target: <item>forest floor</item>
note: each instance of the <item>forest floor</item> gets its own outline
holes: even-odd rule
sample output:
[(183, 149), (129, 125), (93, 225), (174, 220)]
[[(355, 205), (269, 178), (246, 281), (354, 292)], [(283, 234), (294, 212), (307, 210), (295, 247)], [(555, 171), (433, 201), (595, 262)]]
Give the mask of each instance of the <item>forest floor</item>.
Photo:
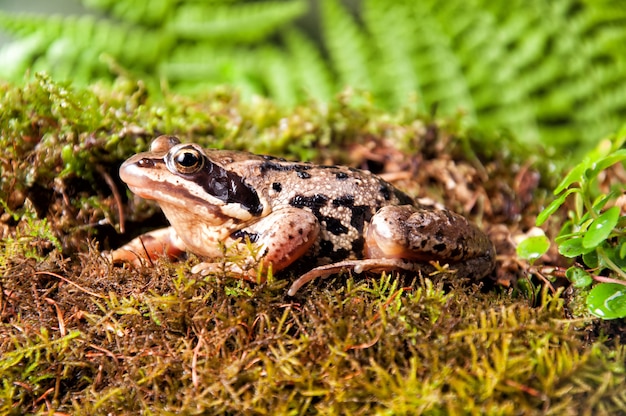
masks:
[[(621, 343), (622, 321), (602, 322), (583, 313), (576, 293), (558, 272), (568, 265), (553, 248), (534, 265), (516, 256), (516, 242), (533, 232), (538, 213), (543, 209), (558, 178), (537, 155), (524, 154), (509, 137), (488, 137), (461, 129), (456, 121), (433, 120), (407, 112), (390, 116), (355, 97), (342, 97), (332, 108), (301, 107), (290, 111), (278, 110), (265, 101), (246, 106), (226, 92), (195, 100), (176, 97), (152, 102), (139, 87), (131, 85), (112, 92), (75, 90), (43, 78), (24, 87), (3, 86), (2, 111), (2, 250), (0, 261), (0, 413), (5, 414), (358, 414), (611, 414), (626, 412), (625, 350)], [(312, 282), (291, 297), (285, 293), (297, 274), (289, 269), (262, 285), (215, 274), (204, 277), (190, 273), (195, 256), (176, 262), (161, 260), (139, 268), (111, 264), (102, 254), (143, 231), (167, 224), (156, 205), (131, 195), (116, 174), (121, 162), (161, 133), (178, 134), (183, 140), (216, 146), (369, 169), (413, 196), (439, 202), (473, 220), (492, 238), (498, 254), (496, 271), (482, 281), (469, 281), (444, 272), (426, 276), (397, 273), (361, 276), (346, 274)], [(542, 226), (550, 237), (559, 232), (559, 216)]]

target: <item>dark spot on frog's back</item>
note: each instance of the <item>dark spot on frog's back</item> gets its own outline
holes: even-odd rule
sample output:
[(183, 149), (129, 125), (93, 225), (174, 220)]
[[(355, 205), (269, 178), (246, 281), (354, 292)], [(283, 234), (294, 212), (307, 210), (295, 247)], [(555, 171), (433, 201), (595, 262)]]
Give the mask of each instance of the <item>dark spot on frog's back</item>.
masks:
[(362, 253), (364, 248), (365, 242), (363, 235), (352, 242), (352, 251), (356, 254), (357, 258), (362, 258)]
[(296, 169), (296, 173), (299, 178), (303, 179), (307, 179), (311, 178), (311, 175), (308, 173), (303, 171), (297, 170)]
[(314, 166), (307, 164), (302, 163), (298, 163), (282, 162), (285, 160), (275, 159), (265, 159), (268, 160), (260, 164), (260, 168), (261, 172), (265, 172), (269, 170), (274, 171), (284, 172), (289, 171), (298, 171), (300, 172), (309, 170)]
[(335, 175), (338, 180), (344, 180), (348, 179), (349, 175), (345, 172), (343, 172), (339, 171), (341, 172), (336, 172)]
[(351, 207), (355, 204), (354, 203), (355, 200), (353, 195), (345, 195), (338, 198), (333, 199), (332, 201), (332, 205), (336, 207)]
[(341, 221), (335, 218), (331, 217), (324, 217), (323, 220), (326, 224), (326, 229), (331, 233), (335, 235), (339, 235), (348, 233), (348, 228), (341, 223)]
[(391, 195), (390, 187), (388, 184), (384, 183), (380, 185), (379, 191), (381, 195), (384, 199), (388, 201), (390, 199)]
[(352, 209), (352, 215), (350, 221), (351, 226), (355, 228), (360, 235), (363, 231), (365, 222), (370, 222), (373, 215), (372, 208), (368, 206), (364, 205), (354, 206)]
[(329, 198), (322, 194), (316, 194), (312, 196), (295, 195), (289, 202), (291, 206), (299, 208), (303, 208), (307, 207), (313, 210), (318, 210), (326, 204)]
[(282, 190), (282, 185), (280, 183), (276, 182), (275, 182), (273, 183), (272, 184), (272, 188), (275, 192), (280, 193)]
[(268, 155), (263, 155), (261, 156), (264, 160), (269, 161), (276, 161), (285, 162), (286, 160), (286, 159)]
[(330, 258), (332, 262), (343, 260), (345, 260), (350, 254), (348, 250), (342, 248), (335, 250), (333, 243), (327, 240), (321, 240), (318, 255), (321, 258), (325, 257)]
[(433, 250), (438, 253), (445, 251), (447, 247), (447, 245), (443, 243), (440, 243), (433, 246)]

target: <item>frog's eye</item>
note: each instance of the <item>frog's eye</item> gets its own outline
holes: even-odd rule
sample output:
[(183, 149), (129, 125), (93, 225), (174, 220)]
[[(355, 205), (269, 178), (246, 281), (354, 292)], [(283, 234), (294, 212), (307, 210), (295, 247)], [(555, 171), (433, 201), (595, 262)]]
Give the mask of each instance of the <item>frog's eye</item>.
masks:
[(201, 153), (197, 149), (193, 148), (181, 148), (173, 155), (172, 159), (178, 172), (184, 174), (190, 174), (195, 173), (201, 170), (204, 164), (204, 159)]

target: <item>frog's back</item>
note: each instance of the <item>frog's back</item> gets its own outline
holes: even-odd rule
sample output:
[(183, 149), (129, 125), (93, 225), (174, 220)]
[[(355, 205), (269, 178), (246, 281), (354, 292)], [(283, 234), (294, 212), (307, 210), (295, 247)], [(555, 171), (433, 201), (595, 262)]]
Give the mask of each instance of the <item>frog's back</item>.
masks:
[(351, 258), (363, 258), (364, 233), (373, 215), (381, 208), (388, 205), (415, 205), (414, 200), (382, 179), (366, 171), (339, 166), (329, 166), (287, 161), (267, 156), (257, 156), (252, 159), (248, 157), (242, 160), (237, 169), (263, 197), (271, 206), (273, 212), (287, 206), (311, 211), (316, 217), (320, 225), (320, 235), (310, 254), (316, 257), (320, 264)]

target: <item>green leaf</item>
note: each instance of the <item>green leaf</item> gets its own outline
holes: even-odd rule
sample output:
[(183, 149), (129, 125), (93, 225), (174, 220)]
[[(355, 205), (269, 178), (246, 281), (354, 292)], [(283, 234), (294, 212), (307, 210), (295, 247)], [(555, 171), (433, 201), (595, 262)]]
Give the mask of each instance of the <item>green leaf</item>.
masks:
[(597, 196), (595, 200), (592, 203), (592, 207), (594, 213), (600, 213), (606, 205), (610, 202), (615, 200), (622, 195), (623, 191), (622, 189), (616, 189), (612, 191), (607, 195), (603, 194)]
[(587, 157), (570, 171), (557, 187), (554, 191), (555, 195), (560, 193), (574, 183), (578, 182), (581, 183), (595, 177), (602, 170), (622, 160), (626, 160), (626, 149), (611, 152), (610, 140), (602, 140), (595, 149), (588, 153)]
[(590, 224), (588, 229), (583, 238), (582, 245), (585, 248), (593, 248), (597, 246), (607, 239), (617, 224), (620, 214), (620, 207), (614, 206), (603, 213)]
[[(536, 225), (541, 226), (552, 214), (558, 210), (560, 206), (564, 203), (567, 197), (572, 193), (581, 191), (577, 188), (575, 189), (571, 189), (561, 195), (556, 199), (549, 204), (538, 216), (536, 220)], [(556, 190), (554, 194), (557, 194)]]
[(598, 317), (606, 320), (626, 317), (626, 286), (618, 283), (600, 283), (591, 290), (586, 301), (589, 312)]
[(609, 167), (618, 162), (626, 160), (626, 149), (622, 149), (615, 151), (594, 163), (590, 167), (589, 177), (593, 177), (597, 175), (601, 171)]
[(519, 257), (526, 259), (533, 263), (544, 254), (546, 253), (550, 246), (550, 242), (548, 238), (544, 235), (538, 236), (533, 236), (526, 239), (519, 243), (516, 250)]
[(619, 129), (616, 134), (613, 141), (615, 148), (621, 148), (624, 143), (626, 140), (626, 124), (623, 124)]
[(577, 257), (583, 254), (588, 253), (594, 250), (594, 247), (589, 248), (583, 247), (583, 237), (578, 236), (566, 239), (559, 243), (558, 250), (560, 254), (566, 257), (572, 258)]
[(584, 288), (590, 285), (593, 281), (591, 275), (585, 270), (578, 267), (572, 267), (568, 268), (566, 272), (566, 276), (570, 281), (574, 287), (579, 288)]
[(572, 184), (578, 182), (582, 182), (586, 171), (592, 164), (591, 160), (585, 158), (585, 160), (572, 169), (565, 177), (557, 187), (554, 191), (554, 194), (557, 195), (567, 188)]
[(592, 268), (594, 269), (599, 267), (599, 262), (598, 253), (595, 249), (591, 251), (583, 254), (582, 257), (583, 262), (587, 267)]
[(615, 246), (607, 242), (606, 242), (600, 246), (602, 247), (595, 250), (599, 253), (598, 264), (599, 266), (608, 268), (615, 271), (619, 269), (626, 271), (626, 259), (620, 257), (620, 246)]

